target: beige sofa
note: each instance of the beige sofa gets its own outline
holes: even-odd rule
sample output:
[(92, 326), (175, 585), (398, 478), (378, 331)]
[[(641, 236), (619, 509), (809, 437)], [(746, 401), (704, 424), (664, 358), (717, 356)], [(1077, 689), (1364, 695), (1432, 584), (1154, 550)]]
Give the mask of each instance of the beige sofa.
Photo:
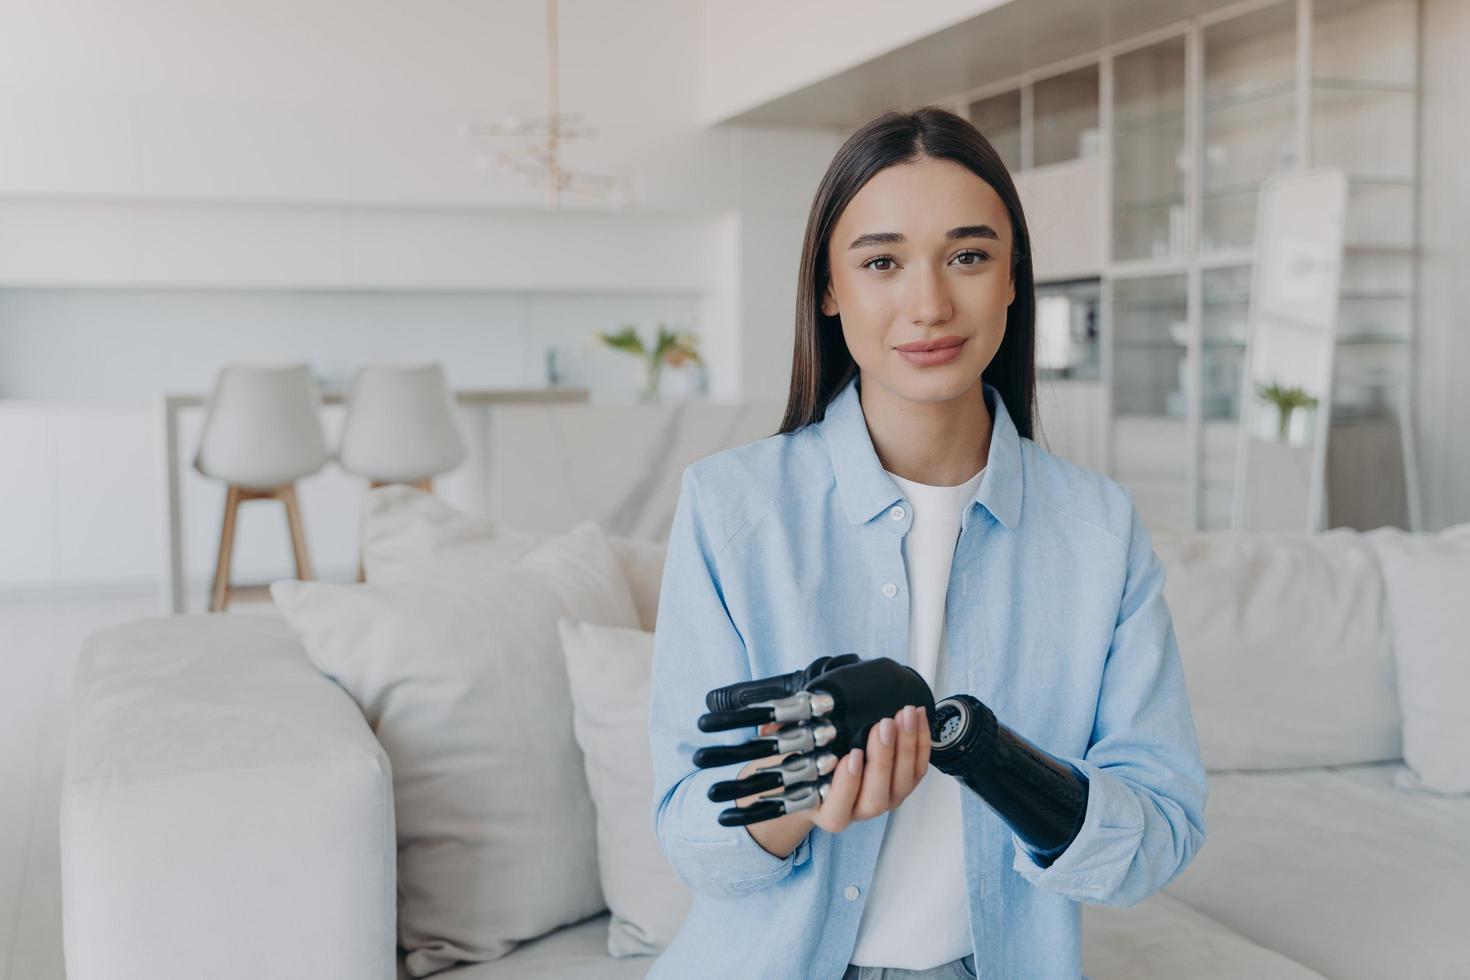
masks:
[[(1162, 893), (1130, 909), (1085, 906), (1084, 970), (1092, 980), (1163, 977), (1335, 978), (1462, 977), (1470, 973), (1470, 800), (1406, 790), (1391, 623), (1382, 578), (1363, 537), (1346, 531), (1316, 536), (1155, 535), (1210, 780), (1207, 843), (1188, 869)], [(257, 613), (157, 617), (112, 627), (91, 636), (79, 658), (61, 813), (65, 950), (69, 980), (199, 978), (392, 978), (395, 974), (395, 852), (391, 785), (384, 752), (346, 692), (314, 669), (286, 623), (267, 610)], [(606, 913), (520, 946), (502, 959), (438, 973), (445, 980), (642, 978), (652, 959), (609, 957)], [(646, 609), (658, 584), (632, 582)]]

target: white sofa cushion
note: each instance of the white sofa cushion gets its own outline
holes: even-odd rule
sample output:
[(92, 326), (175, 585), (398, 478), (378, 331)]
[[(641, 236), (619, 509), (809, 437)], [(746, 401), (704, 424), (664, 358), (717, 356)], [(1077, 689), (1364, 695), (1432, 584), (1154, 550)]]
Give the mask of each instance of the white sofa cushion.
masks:
[[(1083, 906), (1083, 971), (1088, 980), (1236, 980), (1324, 980), (1322, 975), (1253, 942), (1162, 893), (1128, 909), (1089, 905)], [(461, 966), (442, 973), (434, 980), (642, 980), (655, 962), (652, 957), (610, 959), (603, 944), (610, 916), (603, 914), (521, 946), (508, 956), (491, 962)]]
[(594, 812), (572, 726), (567, 677), (556, 623), (564, 614), (605, 625), (637, 627), (637, 611), (615, 558), (597, 524), (587, 521), (507, 564), (460, 584), (418, 581), (355, 585), (283, 580), (271, 584), (272, 597), (300, 636), (315, 666), (342, 685), (356, 699), (391, 760), (399, 844), (400, 936), (410, 973), (421, 977), (461, 961), (494, 960), (522, 942), (605, 909), (597, 872)]
[[(542, 540), (543, 536), (491, 520), (470, 516), (434, 495), (407, 484), (394, 484), (367, 491), (361, 528), (365, 577), (368, 582), (415, 581), (470, 581), (521, 556)], [(609, 534), (605, 535), (632, 592), (642, 629), (654, 629), (667, 543)]]
[(611, 914), (607, 947), (611, 956), (622, 957), (657, 953), (670, 943), (689, 912), (693, 896), (665, 859), (653, 830), (650, 802), (655, 793), (648, 730), (654, 633), (596, 625), (564, 617), (559, 624), (571, 690), (575, 735), (584, 755), (588, 780), (596, 810), (598, 858), (602, 886)]
[(1154, 547), (1166, 569), (1165, 592), (1186, 676), (1203, 761), (1208, 770), (1262, 770), (1399, 760), (1402, 753), (1400, 712), (1395, 684), (1391, 626), (1379, 567), (1370, 544), (1355, 530), (1337, 529), (1321, 534), (1266, 532), (1183, 532), (1160, 529), (1153, 532)]
[[(460, 966), (436, 975), (434, 980), (642, 980), (654, 964), (654, 957), (610, 958), (607, 953), (608, 913), (598, 915), (520, 946), (509, 955), (498, 960)], [(407, 980), (408, 974), (400, 969), (399, 980)]]
[[(264, 978), (344, 977), (390, 980), (396, 931), (395, 846), (389, 760), (350, 697), (311, 666), (295, 634), (278, 616), (233, 612), (149, 617), (98, 630), (88, 637), (77, 660), (59, 808), (60, 877), (66, 976), (72, 980), (260, 980)], [(62, 975), (17, 959), (11, 977)], [(50, 883), (43, 881), (42, 900), (51, 905)]]
[(1379, 528), (1365, 535), (1374, 545), (1383, 571), (1393, 626), (1399, 698), (1403, 715), (1403, 758), (1411, 770), (1400, 773), (1403, 787), (1452, 794), (1470, 794), (1470, 522), (1435, 533), (1411, 534), (1395, 528)]
[(1083, 904), (1083, 971), (1088, 980), (1160, 980), (1171, 978), (1205, 980), (1327, 980), (1321, 974), (1273, 950), (1261, 946), (1165, 893), (1159, 893), (1132, 907)]
[(1378, 980), (1385, 977), (1463, 977), (1470, 962), (1470, 931), (1464, 927), (1470, 882), (1470, 849), (1466, 845), (1466, 828), (1470, 826), (1470, 799), (1406, 792), (1394, 787), (1402, 762), (1289, 772), (1215, 774), (1210, 777), (1209, 842), (1165, 892), (1238, 932), (1336, 980)]

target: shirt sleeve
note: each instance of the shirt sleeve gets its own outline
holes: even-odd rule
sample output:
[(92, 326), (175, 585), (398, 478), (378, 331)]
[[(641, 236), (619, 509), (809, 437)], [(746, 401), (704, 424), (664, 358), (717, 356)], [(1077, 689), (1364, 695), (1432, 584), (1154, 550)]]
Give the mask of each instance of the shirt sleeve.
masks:
[(656, 621), (648, 728), (654, 775), (652, 817), (659, 844), (679, 878), (696, 892), (718, 898), (735, 898), (774, 884), (809, 858), (810, 834), (784, 860), (765, 850), (744, 827), (722, 827), (717, 821), (718, 812), (734, 803), (713, 803), (705, 795), (714, 782), (736, 778), (744, 764), (698, 769), (691, 758), (699, 746), (744, 742), (755, 735), (753, 729), (703, 734), (696, 727), (710, 689), (753, 678), (744, 640), (729, 614), (716, 561), (721, 541), (700, 505), (700, 493), (691, 467), (685, 469), (669, 538)]
[(1204, 841), (1208, 789), (1172, 621), (1163, 596), (1165, 571), (1129, 493), (1132, 516), (1125, 585), (1103, 674), (1095, 724), (1088, 750), (1082, 758), (1062, 757), (1083, 772), (1090, 782), (1085, 820), (1076, 838), (1055, 860), (1038, 859), (1014, 833), (1014, 869), (1033, 884), (1085, 903), (1127, 907), (1158, 892), (1184, 870)]

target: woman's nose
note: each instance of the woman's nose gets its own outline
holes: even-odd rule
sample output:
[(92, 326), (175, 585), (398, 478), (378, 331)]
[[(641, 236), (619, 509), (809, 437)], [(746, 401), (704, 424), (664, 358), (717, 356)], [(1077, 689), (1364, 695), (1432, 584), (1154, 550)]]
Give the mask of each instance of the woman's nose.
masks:
[(945, 322), (952, 317), (953, 313), (949, 290), (942, 271), (921, 269), (910, 279), (909, 308), (909, 319), (916, 325), (931, 325)]

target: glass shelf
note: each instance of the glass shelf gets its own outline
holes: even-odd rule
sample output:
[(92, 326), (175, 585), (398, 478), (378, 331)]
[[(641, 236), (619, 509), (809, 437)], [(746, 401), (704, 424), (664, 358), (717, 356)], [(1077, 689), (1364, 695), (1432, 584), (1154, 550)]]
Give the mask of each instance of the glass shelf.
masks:
[(1294, 0), (1288, 0), (1210, 25), (1203, 30), (1203, 111), (1201, 127), (1204, 161), (1200, 223), (1200, 248), (1207, 252), (1250, 246), (1253, 241), (1260, 183), (1272, 175), (1296, 168), (1296, 41)]
[(1017, 88), (983, 99), (971, 102), (968, 108), (969, 119), (993, 146), (1009, 170), (1018, 171), (1023, 167), (1022, 140), (1022, 111), (1021, 90)]
[(1099, 112), (1100, 88), (1099, 65), (1093, 64), (1083, 68), (1036, 81), (1032, 90), (1032, 166), (1044, 166), (1097, 155), (1100, 148)]
[(1177, 128), (1182, 132), (1184, 125), (1184, 110), (1181, 108), (1157, 110), (1135, 113), (1122, 113), (1115, 115), (1114, 127), (1117, 131), (1125, 133), (1158, 128)]
[(1170, 195), (1168, 196), (1130, 200), (1122, 200), (1115, 202), (1115, 210), (1122, 212), (1154, 210), (1183, 205), (1183, 195)]
[(1181, 34), (1119, 56), (1113, 60), (1113, 121), (1114, 129), (1112, 178), (1113, 222), (1111, 253), (1113, 261), (1181, 255), (1188, 251), (1185, 205), (1185, 36)]
[(1201, 408), (1203, 420), (1238, 420), (1240, 395), (1244, 374), (1244, 359), (1248, 328), (1249, 294), (1252, 270), (1247, 266), (1201, 270)]
[(1118, 415), (1183, 417), (1186, 355), (1188, 313), (1185, 275), (1178, 274), (1122, 280), (1113, 283), (1115, 356), (1113, 362), (1113, 399)]

